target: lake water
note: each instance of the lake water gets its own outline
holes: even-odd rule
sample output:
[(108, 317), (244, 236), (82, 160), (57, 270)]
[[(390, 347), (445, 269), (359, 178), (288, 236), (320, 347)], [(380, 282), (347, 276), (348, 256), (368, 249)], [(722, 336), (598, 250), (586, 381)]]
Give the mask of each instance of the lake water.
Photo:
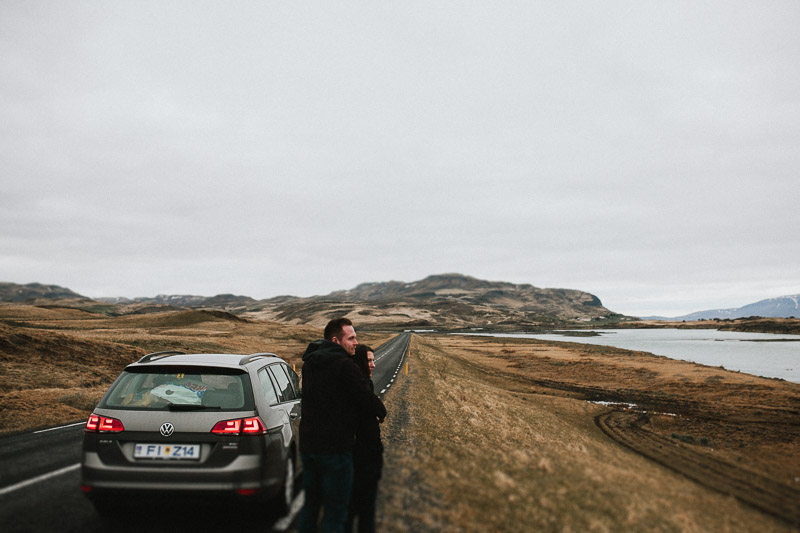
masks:
[(800, 384), (800, 335), (784, 335), (757, 333), (747, 333), (699, 329), (614, 329), (610, 330), (594, 330), (599, 336), (584, 337), (558, 334), (492, 334), (493, 337), (514, 337), (604, 345), (632, 350), (643, 351), (676, 359), (699, 363), (771, 378), (780, 378)]

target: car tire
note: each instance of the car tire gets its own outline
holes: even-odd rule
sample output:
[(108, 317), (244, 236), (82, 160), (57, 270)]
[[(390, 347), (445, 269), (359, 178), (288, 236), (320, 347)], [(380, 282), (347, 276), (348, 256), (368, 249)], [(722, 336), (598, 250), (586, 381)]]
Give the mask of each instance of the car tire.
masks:
[(288, 514), (296, 491), (296, 482), (295, 467), (293, 458), (291, 455), (286, 458), (284, 478), (280, 493), (276, 497), (277, 510), (280, 514), (280, 516), (284, 516)]

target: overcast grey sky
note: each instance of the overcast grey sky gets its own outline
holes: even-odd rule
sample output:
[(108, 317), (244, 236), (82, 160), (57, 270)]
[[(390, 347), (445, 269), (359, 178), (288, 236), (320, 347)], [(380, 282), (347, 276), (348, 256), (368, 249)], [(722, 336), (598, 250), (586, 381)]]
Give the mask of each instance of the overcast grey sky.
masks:
[(236, 293), (253, 297), (324, 294), (371, 281), (414, 281), (435, 273), (457, 272), (483, 279), (585, 290), (598, 296), (609, 309), (625, 314), (674, 316), (703, 309), (741, 306), (765, 298), (800, 292), (800, 178), (800, 1), (379, 2), (19, 1), (0, 2), (0, 281), (58, 284), (90, 297)]

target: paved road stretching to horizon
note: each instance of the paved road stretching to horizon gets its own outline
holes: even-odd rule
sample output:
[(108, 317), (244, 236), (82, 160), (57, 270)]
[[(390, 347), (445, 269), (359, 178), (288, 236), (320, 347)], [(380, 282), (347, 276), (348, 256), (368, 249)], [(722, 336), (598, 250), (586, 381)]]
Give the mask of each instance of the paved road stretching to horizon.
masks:
[(386, 342), (375, 351), (375, 360), (376, 368), (374, 369), (372, 378), (375, 388), (375, 392), (382, 397), (388, 390), (394, 382), (397, 377), (403, 370), (403, 363), (410, 344), (411, 334), (406, 332), (401, 334)]
[[(85, 420), (76, 423), (0, 438), (0, 529), (3, 533), (22, 532), (130, 532), (226, 530), (233, 526), (240, 531), (284, 531), (292, 524), (293, 516), (277, 517), (257, 507), (233, 518), (228, 508), (188, 505), (172, 506), (166, 505), (157, 512), (150, 508), (142, 508), (131, 516), (108, 520), (101, 519), (79, 489), (81, 445)], [(376, 366), (373, 376), (376, 393), (380, 396), (387, 392), (401, 372), (410, 341), (411, 333), (402, 333), (375, 350)], [(296, 501), (295, 510), (302, 501), (302, 491)]]

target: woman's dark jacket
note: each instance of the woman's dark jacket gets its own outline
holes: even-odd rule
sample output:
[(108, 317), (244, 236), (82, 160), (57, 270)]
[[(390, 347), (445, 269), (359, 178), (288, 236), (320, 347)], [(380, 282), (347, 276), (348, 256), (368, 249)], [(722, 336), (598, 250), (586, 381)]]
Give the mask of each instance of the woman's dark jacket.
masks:
[(360, 419), (366, 412), (381, 420), (386, 416), (385, 406), (373, 392), (371, 382), (365, 377), (352, 358), (340, 345), (326, 340), (311, 342), (303, 356), (300, 437), (300, 452), (326, 454), (350, 452), (353, 448), (356, 429)]
[[(380, 435), (380, 423), (377, 417), (372, 414), (367, 405), (367, 409), (362, 409), (357, 426), (355, 444), (353, 448), (353, 453), (354, 463), (357, 469), (367, 469), (371, 471), (377, 470), (376, 474), (379, 474), (383, 463), (383, 446)], [(373, 382), (369, 380), (370, 388), (373, 389)]]

